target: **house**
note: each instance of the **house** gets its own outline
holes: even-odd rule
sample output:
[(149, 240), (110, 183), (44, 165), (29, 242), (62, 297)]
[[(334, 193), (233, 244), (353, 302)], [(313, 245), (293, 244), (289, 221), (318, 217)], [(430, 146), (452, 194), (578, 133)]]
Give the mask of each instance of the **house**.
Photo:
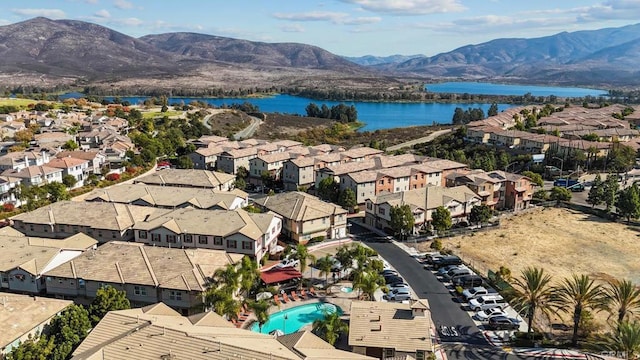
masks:
[(39, 166), (37, 165), (33, 165), (19, 170), (6, 170), (1, 175), (21, 179), (21, 183), (27, 186), (41, 186), (48, 183), (57, 182), (62, 183), (63, 171), (62, 169), (55, 168), (44, 165)]
[(77, 150), (75, 151), (63, 151), (56, 154), (56, 158), (67, 158), (67, 157), (76, 159), (85, 160), (89, 162), (88, 167), (86, 170), (87, 174), (101, 174), (101, 168), (105, 165), (106, 161), (106, 155), (98, 151), (85, 151)]
[(230, 174), (236, 174), (239, 167), (243, 167), (246, 169), (250, 169), (250, 160), (258, 156), (258, 147), (250, 147), (246, 148), (227, 150), (218, 155), (217, 162), (217, 170)]
[(290, 152), (277, 152), (276, 153), (263, 155), (259, 155), (249, 161), (249, 169), (250, 182), (261, 184), (262, 182), (261, 177), (263, 173), (267, 174), (276, 180), (280, 180), (282, 176), (282, 171), (284, 163), (294, 157)]
[(216, 169), (218, 155), (225, 151), (223, 147), (216, 146), (208, 147), (201, 147), (196, 149), (193, 153), (189, 154), (189, 158), (192, 160), (195, 169), (210, 170)]
[(199, 313), (186, 317), (161, 303), (140, 308), (108, 312), (104, 317), (72, 354), (72, 360), (102, 359), (107, 360), (133, 360), (180, 359), (203, 360), (236, 359), (295, 360), (324, 360), (328, 359), (361, 360), (372, 360), (372, 358), (336, 349), (309, 331), (302, 331), (278, 337), (238, 328), (214, 312)]
[(18, 206), (20, 205), (20, 201), (16, 195), (16, 189), (19, 189), (20, 184), (22, 179), (9, 176), (0, 176), (0, 204), (9, 203)]
[(287, 192), (261, 198), (254, 202), (262, 208), (271, 211), (282, 217), (282, 221), (283, 233), (294, 241), (304, 244), (315, 238), (337, 239), (346, 237), (347, 219), (347, 211), (341, 207), (334, 204), (325, 202), (314, 196), (301, 192)]
[(0, 236), (0, 289), (24, 293), (39, 294), (45, 291), (46, 285), (42, 274), (48, 270), (80, 255), (85, 251), (96, 247), (97, 241), (83, 234), (77, 234), (62, 240), (37, 238), (23, 236)]
[(429, 303), (425, 298), (417, 300), (410, 300), (409, 304), (389, 302), (352, 301), (350, 309), (349, 334), (348, 343), (354, 353), (374, 357), (378, 359), (406, 359), (427, 360), (434, 352), (434, 345), (432, 341), (432, 322)]
[(59, 158), (55, 157), (57, 158), (51, 160), (47, 165), (47, 166), (60, 169), (63, 171), (62, 176), (72, 176), (76, 181), (75, 187), (79, 187), (83, 185), (87, 173), (89, 169), (89, 160), (87, 160), (69, 157), (63, 157)]
[(150, 175), (135, 179), (133, 183), (141, 183), (151, 185), (202, 188), (212, 189), (220, 191), (228, 191), (234, 188), (235, 177), (234, 175), (206, 170), (186, 169), (164, 169)]
[(457, 173), (452, 173), (447, 176), (446, 183), (447, 187), (462, 186), (466, 186), (480, 196), (483, 205), (487, 205), (493, 209), (505, 209), (505, 185), (502, 180), (488, 175), (488, 173), (480, 169), (474, 169), (469, 172)]
[(487, 173), (492, 178), (503, 181), (505, 185), (504, 196), (504, 208), (516, 211), (524, 209), (528, 207), (533, 197), (534, 187), (535, 185), (531, 179), (525, 176), (497, 170)]
[(70, 140), (75, 142), (75, 136), (62, 132), (44, 132), (39, 134), (35, 134), (34, 137), (35, 143), (39, 146), (56, 147), (60, 147)]
[(30, 166), (41, 166), (47, 164), (50, 160), (49, 154), (45, 151), (19, 151), (8, 153), (0, 157), (0, 170), (14, 170), (18, 171), (26, 168)]
[(60, 201), (26, 213), (22, 213), (12, 218), (14, 228), (28, 236), (61, 239), (79, 233), (83, 233), (97, 240), (101, 243), (117, 240), (129, 241), (134, 239), (133, 225), (145, 219), (156, 217), (168, 212), (168, 210), (149, 207), (111, 203), (89, 202)]
[(340, 153), (342, 163), (343, 162), (357, 162), (366, 160), (374, 157), (375, 156), (384, 154), (383, 150), (376, 149), (368, 147), (356, 147), (358, 148), (353, 148), (346, 151)]
[(433, 158), (428, 158), (424, 160), (423, 164), (440, 171), (440, 176), (441, 182), (440, 186), (446, 186), (446, 179), (447, 175), (453, 172), (459, 172), (468, 170), (468, 165), (454, 161), (445, 159)]
[(74, 303), (72, 301), (42, 297), (37, 297), (26, 295), (3, 293), (0, 297), (2, 304), (0, 307), (0, 324), (4, 324), (2, 333), (0, 331), (0, 358), (3, 358), (21, 343), (27, 340), (31, 337), (41, 334), (45, 326), (49, 324), (54, 317)]
[(203, 292), (207, 290), (210, 282), (208, 278), (213, 272), (230, 264), (237, 264), (243, 256), (236, 254), (228, 254), (223, 251), (204, 249), (187, 249), (157, 247), (136, 243), (115, 241), (108, 243), (48, 270), (45, 274), (48, 294), (68, 298), (72, 298), (81, 303), (89, 302), (95, 297), (98, 289), (108, 285), (125, 292), (133, 307), (161, 302), (186, 314), (193, 312), (202, 307)]
[(285, 190), (292, 191), (296, 190), (301, 187), (309, 187), (313, 185), (315, 181), (315, 174), (314, 167), (316, 160), (314, 157), (299, 157), (284, 162), (282, 170), (282, 179)]
[(431, 221), (433, 211), (440, 206), (445, 207), (449, 212), (454, 223), (465, 220), (473, 207), (481, 204), (481, 198), (470, 189), (465, 186), (459, 186), (448, 188), (437, 186), (428, 186), (424, 188), (395, 193), (389, 193), (385, 192), (367, 200), (365, 208), (365, 221), (367, 225), (392, 232), (391, 225), (391, 209), (396, 206), (409, 205), (414, 216), (414, 234), (428, 225)]
[(213, 249), (248, 255), (256, 259), (261, 259), (267, 252), (274, 253), (278, 236), (281, 230), (282, 222), (280, 218), (271, 213), (257, 214), (238, 209), (234, 211), (220, 210), (204, 210), (188, 207), (167, 212), (159, 216), (150, 217), (136, 222), (133, 228), (135, 232), (135, 241), (155, 246)]
[(221, 192), (212, 189), (148, 185), (141, 183), (134, 184), (120, 184), (117, 186), (95, 190), (85, 196), (84, 200), (92, 202), (106, 202), (156, 207), (168, 209), (184, 208), (190, 206), (200, 209), (232, 210), (248, 206), (248, 194), (243, 191), (236, 189), (226, 192)]

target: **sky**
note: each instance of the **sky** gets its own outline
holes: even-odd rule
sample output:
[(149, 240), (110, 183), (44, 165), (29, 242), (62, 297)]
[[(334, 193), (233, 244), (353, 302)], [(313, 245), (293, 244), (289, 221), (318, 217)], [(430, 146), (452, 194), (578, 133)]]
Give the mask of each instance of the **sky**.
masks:
[(608, 27), (617, 27), (640, 22), (640, 0), (362, 0), (82, 0), (2, 0), (4, 10), (0, 15), (0, 25), (6, 25), (39, 16), (55, 19), (72, 19), (93, 22), (134, 37), (169, 32), (193, 32), (265, 42), (294, 42), (315, 45), (339, 55), (348, 56), (376, 55), (381, 56), (396, 54), (408, 55), (419, 54), (431, 56), (470, 44), (476, 44), (499, 38), (531, 38), (551, 35), (564, 31), (592, 30)]

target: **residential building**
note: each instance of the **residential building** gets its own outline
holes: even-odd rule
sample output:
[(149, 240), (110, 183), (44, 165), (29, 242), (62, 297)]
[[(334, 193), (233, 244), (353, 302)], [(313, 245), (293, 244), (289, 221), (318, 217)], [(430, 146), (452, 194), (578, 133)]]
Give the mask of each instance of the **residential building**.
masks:
[(85, 160), (89, 162), (88, 167), (85, 171), (89, 174), (101, 174), (101, 169), (106, 163), (106, 155), (98, 151), (83, 151), (78, 150), (74, 151), (63, 151), (56, 154), (56, 158), (64, 158), (69, 157), (71, 158)]
[(220, 191), (228, 191), (234, 188), (235, 176), (230, 174), (223, 173), (206, 170), (186, 169), (164, 169), (150, 175), (135, 179), (133, 183), (141, 183), (151, 185), (167, 186), (186, 187), (203, 188), (214, 189)]
[(217, 270), (229, 264), (237, 264), (243, 255), (228, 254), (223, 251), (204, 249), (183, 249), (148, 246), (138, 243), (113, 241), (87, 252), (46, 272), (47, 294), (74, 299), (81, 303), (90, 302), (96, 295), (97, 290), (108, 285), (125, 292), (127, 297), (134, 307), (160, 302), (179, 310), (185, 314), (195, 312), (202, 307), (203, 293), (210, 286), (209, 277)]
[(72, 176), (76, 179), (76, 183), (75, 187), (79, 187), (83, 185), (87, 174), (89, 169), (89, 160), (87, 160), (69, 157), (63, 157), (52, 159), (47, 165), (47, 166), (60, 169), (63, 171), (62, 176)]
[(222, 210), (232, 210), (248, 206), (248, 194), (242, 190), (236, 189), (223, 192), (209, 188), (197, 188), (166, 186), (147, 185), (142, 183), (135, 184), (121, 184), (109, 188), (97, 189), (88, 194), (84, 198), (85, 201), (96, 202), (106, 202), (156, 207), (170, 209), (182, 208), (191, 206), (199, 209)]
[(328, 359), (361, 360), (372, 360), (372, 358), (336, 349), (309, 331), (303, 331), (278, 337), (238, 328), (214, 312), (200, 313), (185, 317), (163, 304), (159, 303), (140, 308), (109, 312), (91, 332), (72, 354), (72, 360), (87, 360), (99, 358), (103, 360), (134, 360), (181, 359), (204, 360), (243, 359), (288, 360), (324, 360)]
[(315, 184), (315, 174), (314, 167), (316, 160), (314, 157), (298, 157), (298, 158), (285, 161), (282, 170), (282, 179), (285, 189), (289, 191), (294, 191), (301, 187), (309, 187)]
[(217, 146), (211, 146), (207, 147), (201, 147), (196, 149), (193, 153), (189, 154), (189, 157), (192, 161), (194, 165), (194, 169), (211, 170), (215, 170), (216, 168), (218, 155), (224, 151), (224, 148)]
[(256, 259), (261, 259), (267, 252), (274, 253), (276, 248), (277, 238), (281, 231), (282, 221), (279, 217), (272, 213), (255, 214), (239, 209), (234, 211), (216, 210), (202, 210), (189, 207), (171, 211), (158, 216), (146, 218), (136, 222), (133, 228), (135, 232), (135, 241), (155, 246), (213, 249), (248, 255)]
[(358, 148), (353, 148), (346, 151), (340, 153), (342, 162), (357, 162), (362, 161), (373, 158), (375, 156), (384, 154), (383, 150), (376, 149), (368, 147), (356, 147)]
[(301, 192), (288, 192), (262, 198), (255, 201), (255, 203), (264, 209), (271, 211), (282, 217), (282, 232), (291, 239), (299, 243), (305, 244), (312, 239), (322, 237), (328, 239), (337, 239), (346, 237), (347, 233), (347, 211), (341, 207), (334, 204), (325, 202), (314, 196)]
[(429, 302), (425, 299), (410, 300), (408, 304), (391, 302), (352, 301), (350, 310), (349, 333), (348, 343), (354, 353), (374, 357), (378, 359), (406, 359), (427, 360), (434, 351), (434, 345), (432, 341), (432, 322)]
[(505, 184), (504, 197), (504, 208), (516, 211), (524, 209), (528, 207), (533, 197), (534, 187), (535, 185), (531, 179), (525, 176), (497, 170), (488, 173), (489, 176), (495, 179), (501, 180)]
[(466, 186), (459, 186), (448, 188), (437, 186), (428, 186), (424, 188), (395, 193), (384, 192), (375, 197), (367, 199), (365, 209), (365, 223), (370, 226), (385, 230), (391, 233), (391, 209), (395, 206), (409, 205), (414, 215), (414, 234), (423, 229), (431, 222), (433, 211), (440, 206), (445, 207), (450, 213), (454, 223), (465, 220), (474, 206), (481, 204), (481, 198)]
[(41, 166), (46, 164), (51, 160), (47, 151), (18, 151), (16, 152), (10, 152), (0, 157), (0, 170), (13, 170), (18, 171), (26, 168), (30, 166)]
[(45, 326), (50, 323), (52, 319), (74, 303), (71, 301), (65, 300), (6, 293), (1, 293), (0, 298), (2, 305), (0, 308), (0, 324), (5, 324), (0, 335), (0, 358), (3, 358), (15, 348), (31, 337), (41, 334)]
[(9, 176), (0, 176), (0, 204), (10, 203), (19, 206), (21, 201), (16, 197), (16, 189), (19, 189), (20, 184), (22, 179)]
[(440, 186), (446, 186), (446, 177), (451, 173), (455, 172), (459, 172), (468, 170), (468, 165), (454, 161), (445, 159), (433, 158), (428, 158), (424, 160), (423, 164), (429, 167), (440, 171), (440, 176), (441, 182)]
[(134, 239), (133, 225), (145, 219), (157, 217), (168, 212), (169, 210), (143, 206), (128, 205), (115, 203), (60, 201), (25, 213), (19, 214), (12, 218), (14, 228), (28, 236), (60, 239), (79, 233), (83, 233), (97, 240), (101, 243), (118, 240), (129, 241)]
[(48, 183), (57, 182), (62, 183), (63, 170), (45, 165), (34, 165), (18, 170), (6, 170), (1, 174), (4, 176), (21, 179), (21, 183), (27, 186), (41, 186)]
[(483, 205), (487, 205), (493, 209), (497, 209), (501, 210), (505, 208), (505, 191), (506, 187), (502, 179), (489, 176), (489, 174), (483, 170), (479, 169), (475, 169), (469, 172), (455, 173), (449, 174), (446, 180), (447, 182), (447, 187), (462, 186), (466, 186), (480, 196)]
[(259, 155), (249, 161), (249, 174), (251, 182), (261, 183), (261, 177), (263, 173), (269, 174), (274, 179), (279, 181), (282, 177), (282, 171), (284, 163), (294, 157), (290, 152), (277, 152), (276, 153), (263, 155)]
[(0, 236), (0, 243), (0, 288), (9, 291), (34, 294), (39, 294), (45, 292), (46, 284), (41, 274), (63, 263), (80, 255), (85, 251), (96, 247), (97, 241), (83, 234), (77, 234), (65, 239), (49, 239), (20, 236)]
[(225, 173), (232, 174), (236, 174), (239, 167), (243, 167), (248, 170), (250, 167), (250, 160), (258, 156), (258, 147), (249, 147), (247, 148), (227, 150), (218, 155), (217, 162), (217, 169)]

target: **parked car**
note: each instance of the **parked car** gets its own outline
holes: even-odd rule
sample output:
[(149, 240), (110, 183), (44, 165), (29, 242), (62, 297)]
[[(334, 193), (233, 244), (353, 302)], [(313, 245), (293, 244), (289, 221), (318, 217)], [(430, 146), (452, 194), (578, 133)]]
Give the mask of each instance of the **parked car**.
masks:
[(387, 285), (387, 287), (389, 290), (389, 292), (392, 292), (393, 290), (400, 289), (404, 289), (408, 291), (410, 290), (410, 288), (408, 284), (398, 282), (400, 283), (396, 283)]
[(488, 319), (487, 328), (494, 330), (515, 330), (519, 329), (519, 322), (515, 321), (515, 319), (512, 319), (505, 316), (495, 316)]
[(441, 268), (437, 271), (436, 275), (438, 275), (442, 276), (448, 272), (453, 269), (463, 268), (467, 268), (466, 267), (465, 265), (449, 265)]
[(449, 255), (439, 258), (435, 259), (432, 264), (435, 269), (438, 269), (444, 266), (451, 265), (460, 265), (462, 264), (462, 260), (457, 256), (453, 255)]
[(460, 276), (467, 275), (471, 274), (471, 270), (467, 268), (455, 268), (450, 270), (445, 274), (442, 277), (444, 281), (451, 281), (451, 280)]
[(284, 260), (276, 265), (275, 264), (275, 268), (279, 268), (292, 267), (296, 266), (300, 264), (300, 261), (296, 259), (289, 258), (285, 258)]
[(484, 295), (469, 301), (469, 308), (473, 311), (478, 311), (485, 310), (491, 308), (498, 307), (503, 309), (509, 304), (499, 295)]
[(474, 316), (475, 319), (481, 321), (487, 321), (491, 318), (497, 316), (507, 316), (507, 313), (502, 309), (498, 307), (494, 308), (491, 308), (477, 312)]
[(396, 271), (392, 269), (383, 269), (385, 270), (381, 271), (381, 275), (386, 276), (394, 275), (396, 276), (398, 275), (397, 271)]
[(385, 283), (387, 284), (404, 283), (404, 279), (402, 277), (398, 276), (393, 276), (389, 277), (385, 277)]
[(473, 287), (468, 289), (467, 289), (462, 292), (463, 297), (468, 301), (474, 298), (485, 295), (488, 295), (488, 291), (486, 288), (482, 287)]
[(463, 289), (482, 286), (484, 282), (483, 278), (475, 274), (469, 274), (453, 278), (451, 281), (454, 286), (459, 286), (463, 288)]
[(387, 299), (391, 301), (401, 301), (410, 300), (411, 298), (411, 294), (409, 290), (407, 289), (396, 289), (392, 291), (387, 295)]
[(424, 258), (423, 263), (429, 264), (433, 264), (433, 262), (437, 259), (444, 257), (445, 256), (439, 253), (429, 253), (431, 254), (426, 254)]

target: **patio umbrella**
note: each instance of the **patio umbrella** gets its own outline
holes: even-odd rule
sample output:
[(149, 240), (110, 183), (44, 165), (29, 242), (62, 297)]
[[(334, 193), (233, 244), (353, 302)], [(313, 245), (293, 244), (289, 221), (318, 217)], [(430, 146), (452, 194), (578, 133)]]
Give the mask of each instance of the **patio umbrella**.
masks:
[(277, 337), (284, 335), (285, 335), (283, 331), (279, 329), (275, 329), (277, 330), (273, 330), (268, 334), (273, 335)]
[(256, 295), (256, 299), (257, 301), (269, 299), (273, 297), (273, 296), (274, 295), (269, 292), (261, 292)]

